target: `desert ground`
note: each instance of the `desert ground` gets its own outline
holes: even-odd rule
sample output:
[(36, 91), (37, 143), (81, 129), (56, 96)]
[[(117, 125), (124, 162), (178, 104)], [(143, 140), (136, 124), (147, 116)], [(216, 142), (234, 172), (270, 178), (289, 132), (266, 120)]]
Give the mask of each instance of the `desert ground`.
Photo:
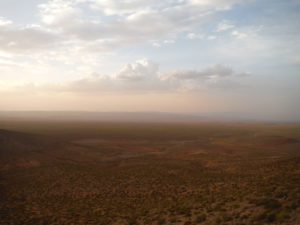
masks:
[(300, 224), (300, 124), (241, 122), (204, 122), (192, 123), (186, 122), (154, 123), (71, 121), (0, 121), (0, 224), (5, 225), (72, 225), (162, 225), (166, 224), (181, 225), (254, 225), (271, 224), (294, 225)]

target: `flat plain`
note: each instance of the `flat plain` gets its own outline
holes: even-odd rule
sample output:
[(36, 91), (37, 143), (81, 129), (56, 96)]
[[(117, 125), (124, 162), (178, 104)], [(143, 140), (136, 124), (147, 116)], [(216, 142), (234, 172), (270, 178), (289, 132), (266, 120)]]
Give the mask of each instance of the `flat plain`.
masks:
[(210, 225), (252, 225), (273, 224), (300, 225), (300, 124), (235, 122), (163, 123), (98, 122), (58, 121), (0, 121), (0, 224), (7, 225), (48, 224), (101, 225), (145, 225), (149, 224), (160, 225), (166, 224), (183, 225), (201, 224)]

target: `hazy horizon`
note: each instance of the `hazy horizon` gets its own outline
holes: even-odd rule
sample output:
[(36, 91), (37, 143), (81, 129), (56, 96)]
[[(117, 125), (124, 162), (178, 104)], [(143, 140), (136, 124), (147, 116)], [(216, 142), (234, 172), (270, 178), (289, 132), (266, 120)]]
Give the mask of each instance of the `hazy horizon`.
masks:
[(237, 112), (230, 112), (190, 113), (186, 113), (154, 111), (125, 111), (121, 112), (113, 111), (0, 111), (0, 120), (33, 121), (96, 121), (119, 122), (232, 122), (255, 122), (288, 123), (299, 123), (300, 120), (290, 119), (283, 119), (268, 117), (262, 117), (251, 114), (245, 114)]
[(300, 73), (300, 22), (300, 2), (296, 0), (285, 1), (257, 0), (177, 0), (157, 1), (131, 0), (127, 1), (115, 0), (31, 0), (24, 1), (12, 0), (1, 0), (0, 5), (0, 111), (80, 111), (113, 112), (164, 112), (182, 114), (219, 115), (222, 119), (225, 113), (237, 119), (269, 120), (280, 121), (300, 121)]

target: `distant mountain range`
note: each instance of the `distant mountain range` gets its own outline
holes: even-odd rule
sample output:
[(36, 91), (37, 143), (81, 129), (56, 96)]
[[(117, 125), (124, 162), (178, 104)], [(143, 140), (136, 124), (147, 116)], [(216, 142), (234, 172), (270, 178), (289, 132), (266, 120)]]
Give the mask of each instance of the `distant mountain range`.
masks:
[(232, 112), (223, 112), (201, 113), (180, 113), (158, 112), (99, 112), (77, 111), (0, 111), (0, 120), (14, 120), (51, 121), (109, 121), (132, 122), (190, 122), (217, 121), (262, 121), (273, 122), (277, 120), (260, 118), (254, 115), (247, 113), (247, 114)]

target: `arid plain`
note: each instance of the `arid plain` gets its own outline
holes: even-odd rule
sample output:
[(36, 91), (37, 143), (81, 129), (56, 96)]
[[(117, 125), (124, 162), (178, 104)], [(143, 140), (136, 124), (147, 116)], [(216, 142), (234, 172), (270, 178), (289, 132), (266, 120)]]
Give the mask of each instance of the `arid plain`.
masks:
[(213, 225), (251, 225), (274, 224), (295, 225), (300, 223), (300, 124), (233, 122), (158, 122), (91, 122), (57, 121), (0, 121), (0, 191), (0, 224), (7, 225), (48, 224), (101, 225), (145, 225), (150, 224), (161, 225), (165, 224), (184, 225), (200, 224)]

